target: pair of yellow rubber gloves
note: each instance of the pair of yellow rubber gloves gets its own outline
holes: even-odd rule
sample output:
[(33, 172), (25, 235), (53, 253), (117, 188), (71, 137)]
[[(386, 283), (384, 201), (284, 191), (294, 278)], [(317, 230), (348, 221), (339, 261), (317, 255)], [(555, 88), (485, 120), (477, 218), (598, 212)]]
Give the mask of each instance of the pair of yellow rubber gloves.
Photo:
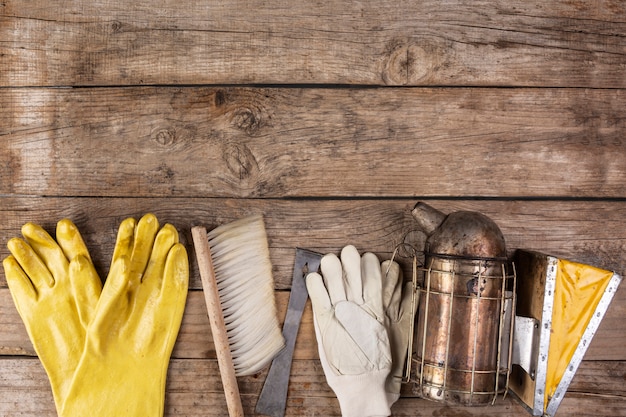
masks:
[(189, 269), (186, 249), (179, 241), (177, 230), (169, 223), (159, 229), (157, 217), (148, 213), (138, 221), (131, 218), (124, 220), (120, 226), (109, 273), (103, 286), (79, 231), (69, 219), (58, 221), (55, 240), (40, 226), (28, 222), (21, 228), (24, 239), (12, 238), (8, 243), (10, 254), (3, 262), (6, 278), (15, 304), (37, 353), (48, 375), (58, 415), (63, 417), (106, 416), (145, 417), (163, 415), (166, 377), (170, 357), (180, 326), (187, 296)]

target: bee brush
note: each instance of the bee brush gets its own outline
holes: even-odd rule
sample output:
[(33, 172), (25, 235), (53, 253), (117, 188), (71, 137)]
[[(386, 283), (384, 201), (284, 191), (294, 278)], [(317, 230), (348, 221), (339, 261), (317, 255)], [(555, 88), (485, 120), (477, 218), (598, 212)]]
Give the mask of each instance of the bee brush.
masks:
[(269, 363), (285, 344), (277, 317), (273, 278), (266, 233), (262, 216), (254, 215), (218, 227), (208, 232), (201, 226), (192, 227), (192, 234), (197, 259), (223, 386), (230, 417), (243, 417), (243, 411), (236, 377), (255, 373)]

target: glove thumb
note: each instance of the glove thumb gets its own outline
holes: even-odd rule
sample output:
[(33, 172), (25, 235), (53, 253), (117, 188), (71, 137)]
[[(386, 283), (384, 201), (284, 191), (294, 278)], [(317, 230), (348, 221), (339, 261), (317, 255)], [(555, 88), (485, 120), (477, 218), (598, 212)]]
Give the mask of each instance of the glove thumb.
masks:
[(335, 316), (340, 323), (374, 366), (377, 369), (386, 369), (391, 367), (391, 357), (389, 336), (384, 326), (364, 310), (357, 305), (351, 302), (340, 302), (336, 307), (335, 312)]

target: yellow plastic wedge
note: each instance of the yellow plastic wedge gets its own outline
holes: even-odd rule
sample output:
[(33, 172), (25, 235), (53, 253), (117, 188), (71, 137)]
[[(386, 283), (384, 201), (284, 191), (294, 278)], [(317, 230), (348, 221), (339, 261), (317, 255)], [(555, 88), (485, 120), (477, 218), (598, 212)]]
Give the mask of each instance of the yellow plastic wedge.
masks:
[(559, 259), (557, 268), (550, 340), (546, 377), (546, 387), (544, 405), (544, 410), (553, 395), (564, 374), (595, 311), (614, 273), (587, 265)]

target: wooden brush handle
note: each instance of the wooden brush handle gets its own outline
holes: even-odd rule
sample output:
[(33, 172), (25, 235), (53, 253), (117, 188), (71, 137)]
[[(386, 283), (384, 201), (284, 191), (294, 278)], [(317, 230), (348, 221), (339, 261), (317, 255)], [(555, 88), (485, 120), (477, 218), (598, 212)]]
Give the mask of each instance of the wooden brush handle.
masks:
[(213, 338), (229, 414), (230, 417), (243, 417), (244, 415), (229, 344), (214, 271), (206, 229), (200, 226), (196, 226), (191, 229), (198, 264)]

